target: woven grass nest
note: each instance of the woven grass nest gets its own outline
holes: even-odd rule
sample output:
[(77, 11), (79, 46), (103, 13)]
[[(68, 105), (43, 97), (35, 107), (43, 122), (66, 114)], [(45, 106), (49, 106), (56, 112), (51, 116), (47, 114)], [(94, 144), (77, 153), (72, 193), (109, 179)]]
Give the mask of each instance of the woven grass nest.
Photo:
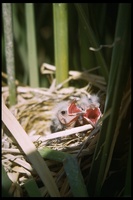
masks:
[[(63, 131), (61, 136), (59, 138), (58, 133), (52, 134), (50, 132), (50, 127), (52, 112), (52, 108), (59, 102), (63, 100), (68, 100), (74, 97), (80, 97), (82, 93), (86, 93), (91, 91), (90, 86), (88, 86), (78, 89), (74, 87), (58, 88), (53, 83), (50, 88), (37, 88), (25, 87), (17, 86), (17, 99), (18, 103), (10, 108), (11, 112), (19, 122), (35, 146), (38, 151), (46, 147), (60, 152), (64, 152), (69, 154), (75, 156), (77, 160), (81, 170), (85, 184), (87, 179), (86, 173), (87, 171), (87, 175), (91, 165), (93, 155), (98, 138), (99, 134), (99, 129), (93, 128), (84, 129), (83, 126), (72, 129), (68, 131)], [(2, 164), (8, 176), (12, 182), (12, 186), (10, 189), (10, 193), (15, 197), (24, 197), (28, 196), (27, 192), (23, 186), (26, 181), (32, 177), (35, 181), (40, 189), (42, 197), (50, 197), (47, 189), (42, 182), (39, 176), (33, 168), (31, 164), (28, 160), (26, 155), (22, 151), (18, 143), (14, 139), (3, 123), (2, 130)], [(50, 159), (46, 158), (45, 161), (58, 188), (60, 192), (60, 196), (65, 197), (70, 197), (74, 195), (71, 192), (70, 186), (64, 168), (63, 163), (59, 162), (55, 159)], [(9, 96), (8, 87), (4, 86), (2, 89), (2, 95), (5, 103), (8, 107)], [(93, 80), (96, 84), (99, 80), (97, 77), (97, 81)], [(93, 88), (92, 81), (91, 83), (91, 88)], [(102, 82), (101, 86), (102, 88), (104, 84)], [(63, 135), (68, 132), (69, 134)]]

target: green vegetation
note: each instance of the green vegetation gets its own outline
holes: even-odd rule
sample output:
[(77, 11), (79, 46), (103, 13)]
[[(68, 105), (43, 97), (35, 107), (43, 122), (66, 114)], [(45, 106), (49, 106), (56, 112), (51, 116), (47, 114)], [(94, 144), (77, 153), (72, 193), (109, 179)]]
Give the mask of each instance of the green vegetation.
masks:
[[(103, 120), (99, 139), (96, 146), (90, 171), (86, 175), (88, 184), (84, 185), (81, 172), (78, 164), (75, 158), (62, 152), (51, 151), (49, 156), (46, 155), (48, 149), (44, 149), (44, 152), (41, 152), (43, 158), (52, 159), (56, 156), (57, 161), (64, 163), (64, 167), (74, 196), (107, 197), (122, 197), (127, 196), (131, 197), (131, 178), (130, 174), (131, 170), (131, 154), (130, 150), (131, 130), (131, 36), (131, 3), (87, 3), (83, 4), (79, 3), (72, 4), (62, 3), (44, 3), (26, 4), (18, 3), (10, 4), (2, 3), (3, 12), (2, 47), (2, 71), (8, 75), (8, 81), (10, 96), (10, 106), (16, 103), (16, 97), (15, 80), (17, 79), (20, 85), (28, 85), (32, 87), (49, 87), (55, 78), (58, 85), (68, 78), (68, 74), (70, 70), (75, 70), (83, 72), (92, 70), (93, 74), (102, 76), (106, 84), (106, 94), (104, 110), (105, 116), (110, 110), (110, 114)], [(40, 68), (43, 62), (57, 66), (55, 75), (45, 76), (40, 73)], [(35, 187), (35, 191), (40, 194), (33, 179), (26, 185), (29, 196), (37, 196), (30, 189), (30, 185)], [(71, 80), (70, 85), (80, 87), (88, 83), (81, 81), (75, 82)], [(10, 10), (12, 6), (12, 14), (5, 16), (4, 12)], [(9, 49), (9, 40), (11, 44), (14, 38), (14, 46), (13, 43)], [(10, 18), (10, 22), (7, 22), (7, 18)], [(6, 29), (8, 25), (10, 33)], [(12, 25), (12, 16), (13, 14), (13, 28)], [(71, 167), (73, 175), (69, 170)], [(77, 185), (73, 184), (75, 180)], [(69, 87), (66, 83), (65, 87)]]

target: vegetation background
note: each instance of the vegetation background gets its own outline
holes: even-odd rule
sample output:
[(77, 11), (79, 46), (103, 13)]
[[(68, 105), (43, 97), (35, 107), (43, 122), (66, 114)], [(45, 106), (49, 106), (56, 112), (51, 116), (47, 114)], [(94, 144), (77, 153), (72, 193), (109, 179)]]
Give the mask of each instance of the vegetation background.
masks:
[[(104, 113), (111, 109), (111, 114), (104, 120), (99, 140), (95, 152), (87, 187), (88, 192), (90, 196), (131, 196), (131, 158), (130, 145), (131, 118), (130, 114), (131, 104), (131, 24), (131, 3), (87, 3), (81, 4), (68, 3), (66, 5), (67, 13), (68, 41), (68, 71), (72, 70), (83, 71), (90, 70), (96, 67), (101, 66), (92, 72), (103, 77), (107, 85), (105, 106)], [(29, 9), (30, 4), (20, 3), (12, 3), (13, 30), (14, 54), (14, 67), (15, 77), (20, 83), (20, 85), (28, 85), (32, 86), (29, 77), (33, 77), (33, 81), (37, 75), (40, 84), (36, 83), (36, 87), (50, 87), (50, 81), (40, 73), (40, 68), (42, 63), (46, 63), (56, 65), (55, 52), (56, 54), (55, 36), (54, 27), (59, 25), (54, 23), (54, 14), (53, 9), (54, 5), (51, 3), (33, 3), (33, 10), (34, 14), (32, 18), (30, 15)], [(6, 63), (5, 44), (4, 22), (2, 20), (2, 72), (7, 73)], [(81, 87), (86, 84), (81, 81), (74, 82), (72, 80), (69, 84), (77, 87)], [(27, 38), (33, 38), (36, 48), (31, 48), (29, 51), (30, 46)], [(27, 28), (33, 23), (35, 30), (35, 36), (32, 34), (34, 33)], [(30, 58), (28, 53), (30, 51), (33, 51), (36, 50), (34, 59)], [(37, 64), (34, 69), (30, 70), (29, 63), (35, 64), (35, 61)], [(98, 151), (104, 142), (106, 143), (100, 152)], [(90, 51), (90, 47), (96, 49), (96, 51)], [(95, 159), (98, 154), (99, 153), (99, 158)], [(100, 46), (101, 48), (97, 51)]]
[[(81, 18), (78, 13), (76, 7), (73, 3), (69, 3), (67, 8), (68, 16), (68, 49), (69, 57), (68, 55), (69, 63), (69, 70), (76, 70), (83, 71), (99, 66), (96, 59), (94, 52), (89, 50), (89, 48), (91, 45), (91, 38), (87, 32), (85, 28), (85, 21), (83, 24)], [(33, 4), (34, 8), (34, 17), (35, 37), (36, 41), (37, 63), (38, 73), (43, 62), (55, 65), (55, 60), (54, 53), (55, 55), (54, 44), (54, 34), (53, 3), (44, 3), (42, 4), (38, 3)], [(90, 3), (88, 4), (82, 4), (82, 8), (87, 16), (86, 21), (89, 25), (98, 45), (105, 44), (113, 44), (114, 40), (115, 29), (117, 17), (118, 5), (117, 3), (113, 4)], [(13, 33), (14, 45), (15, 67), (15, 71), (16, 77), (21, 83), (25, 84), (29, 84), (29, 79), (27, 75), (28, 71), (29, 71), (28, 66), (27, 37), (26, 14), (26, 5), (23, 3), (12, 3), (13, 11)], [(109, 71), (110, 65), (112, 51), (112, 48), (104, 48), (101, 50), (106, 63), (108, 69)], [(2, 71), (6, 72), (5, 56), (4, 49), (4, 38), (2, 33), (2, 42), (3, 46), (2, 50)], [(48, 86), (45, 79), (39, 72), (40, 80), (40, 86)], [(30, 36), (32, 36), (32, 32), (30, 30)], [(100, 70), (96, 70), (97, 75)], [(33, 23), (31, 18), (31, 23)]]

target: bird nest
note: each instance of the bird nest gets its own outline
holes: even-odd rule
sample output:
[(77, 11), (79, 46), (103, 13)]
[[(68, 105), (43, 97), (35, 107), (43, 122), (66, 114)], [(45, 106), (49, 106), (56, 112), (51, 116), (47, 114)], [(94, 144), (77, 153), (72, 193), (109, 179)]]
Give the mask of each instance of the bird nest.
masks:
[[(52, 84), (50, 88), (37, 88), (25, 87), (17, 86), (17, 104), (11, 107), (10, 110), (15, 117), (23, 128), (38, 151), (40, 151), (45, 147), (59, 152), (63, 152), (71, 155), (75, 157), (78, 162), (85, 184), (88, 178), (89, 171), (91, 164), (93, 155), (98, 138), (99, 127), (95, 128), (89, 125), (82, 126), (78, 127), (72, 129), (51, 134), (50, 130), (51, 118), (53, 114), (52, 111), (53, 108), (57, 103), (62, 101), (80, 97), (81, 94), (90, 92), (90, 87), (88, 86), (78, 89), (74, 87), (60, 88), (55, 87)], [(41, 192), (41, 196), (49, 196), (48, 190), (42, 182), (39, 175), (35, 171), (32, 165), (29, 161), (12, 135), (3, 123), (2, 130), (2, 164), (8, 176), (12, 182), (12, 187), (10, 188), (10, 192), (14, 197), (19, 196), (28, 196), (27, 192), (23, 184), (31, 177), (35, 180)], [(60, 192), (60, 196), (67, 197), (73, 196), (66, 173), (65, 174), (63, 163), (55, 159), (51, 159), (48, 157), (44, 157), (45, 161), (53, 177)], [(9, 96), (9, 91), (7, 85), (2, 88), (2, 94), (4, 102), (8, 108)]]

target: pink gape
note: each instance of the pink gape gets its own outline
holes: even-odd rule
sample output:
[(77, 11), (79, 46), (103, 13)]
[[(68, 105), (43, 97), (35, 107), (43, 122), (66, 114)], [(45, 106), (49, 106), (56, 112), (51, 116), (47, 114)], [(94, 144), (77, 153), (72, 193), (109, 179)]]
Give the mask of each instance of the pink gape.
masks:
[(54, 132), (62, 130), (68, 129), (79, 126), (87, 124), (91, 124), (94, 127), (97, 122), (101, 116), (102, 114), (99, 107), (98, 98), (96, 95), (90, 95), (89, 97), (85, 96), (82, 97), (79, 101), (75, 100), (69, 101), (64, 101), (56, 105), (56, 107), (54, 111), (53, 110), (54, 115), (51, 126), (51, 132)]
[(88, 107), (84, 108), (77, 105), (76, 106), (76, 101), (73, 101), (68, 108), (68, 115), (76, 115), (76, 118), (72, 120), (76, 120), (76, 124), (79, 125), (83, 124), (81, 125), (89, 124), (89, 122), (92, 126), (96, 126), (95, 125), (101, 116), (101, 112), (99, 107), (97, 107), (93, 104), (88, 105)]

